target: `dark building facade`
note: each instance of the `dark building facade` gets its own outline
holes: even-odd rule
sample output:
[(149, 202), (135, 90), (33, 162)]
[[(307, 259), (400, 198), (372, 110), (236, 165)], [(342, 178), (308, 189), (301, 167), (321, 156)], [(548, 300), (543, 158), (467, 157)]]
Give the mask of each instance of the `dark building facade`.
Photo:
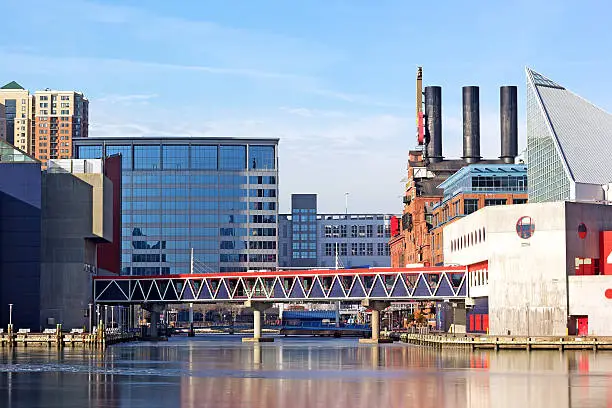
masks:
[(40, 288), (41, 236), (41, 167), (40, 163), (24, 155), (20, 157), (7, 145), (0, 142), (0, 222), (0, 327), (6, 327), (9, 322), (9, 304), (13, 304), (12, 321), (19, 323), (21, 327), (39, 328)]
[(317, 266), (317, 222), (316, 218), (317, 210), (317, 194), (292, 194), (291, 198), (292, 208), (292, 214), (290, 227), (292, 240), (291, 241), (291, 261), (289, 266), (296, 267), (313, 267)]
[(6, 327), (11, 321), (16, 329), (27, 328), (36, 331), (60, 323), (65, 329), (82, 328), (88, 324), (87, 312), (91, 297), (91, 278), (97, 271), (97, 245), (111, 242), (113, 233), (112, 210), (112, 183), (102, 172), (103, 162), (87, 163), (83, 166), (73, 166), (71, 162), (55, 167), (54, 161), (49, 161), (49, 170), (41, 172), (41, 163), (0, 139), (0, 327)]

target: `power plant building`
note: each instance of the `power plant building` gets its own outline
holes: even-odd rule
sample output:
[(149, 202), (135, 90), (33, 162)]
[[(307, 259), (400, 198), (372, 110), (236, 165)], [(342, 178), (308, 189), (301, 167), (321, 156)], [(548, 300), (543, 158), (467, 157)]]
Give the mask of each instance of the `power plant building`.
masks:
[[(417, 72), (417, 141), (421, 148), (409, 151), (406, 189), (403, 199), (404, 207), (401, 219), (393, 219), (391, 223), (391, 237), (390, 241), (391, 267), (402, 267), (416, 264), (425, 265), (438, 265), (443, 262), (442, 255), (433, 253), (441, 251), (441, 228), (435, 235), (432, 229), (453, 219), (447, 210), (441, 209), (450, 199), (449, 193), (444, 193), (445, 181), (466, 166), (478, 164), (497, 172), (495, 165), (510, 165), (514, 163), (518, 152), (517, 109), (517, 88), (513, 86), (504, 86), (500, 88), (500, 116), (501, 150), (499, 158), (483, 159), (480, 153), (480, 125), (479, 86), (466, 86), (462, 88), (463, 104), (463, 155), (461, 159), (447, 159), (443, 157), (442, 116), (442, 89), (436, 86), (427, 86), (424, 90), (424, 105), (420, 104), (421, 98), (422, 71)], [(453, 209), (455, 216), (465, 216), (464, 209)], [(512, 204), (512, 198), (505, 203)], [(482, 196), (488, 192), (481, 191)], [(524, 199), (517, 196), (518, 200)]]

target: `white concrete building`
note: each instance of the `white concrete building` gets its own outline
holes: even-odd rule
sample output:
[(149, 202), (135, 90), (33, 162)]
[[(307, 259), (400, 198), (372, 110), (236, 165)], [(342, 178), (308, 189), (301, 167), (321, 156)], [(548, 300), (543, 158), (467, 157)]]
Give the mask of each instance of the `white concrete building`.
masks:
[(553, 202), (484, 208), (445, 227), (443, 244), (446, 264), (469, 265), (469, 296), (474, 299), (475, 307), (468, 315), (468, 331), (487, 331), (491, 334), (528, 335), (532, 336), (578, 334), (599, 336), (612, 334), (612, 250), (612, 206), (598, 204), (567, 202)]

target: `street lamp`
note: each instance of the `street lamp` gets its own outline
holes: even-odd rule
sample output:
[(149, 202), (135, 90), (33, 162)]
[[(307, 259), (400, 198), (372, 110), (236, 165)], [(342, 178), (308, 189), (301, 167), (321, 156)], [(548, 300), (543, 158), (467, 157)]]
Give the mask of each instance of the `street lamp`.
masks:
[(89, 315), (88, 313), (89, 321), (89, 333), (93, 332), (92, 331), (92, 322), (93, 318), (92, 303), (90, 303), (88, 304), (89, 308)]

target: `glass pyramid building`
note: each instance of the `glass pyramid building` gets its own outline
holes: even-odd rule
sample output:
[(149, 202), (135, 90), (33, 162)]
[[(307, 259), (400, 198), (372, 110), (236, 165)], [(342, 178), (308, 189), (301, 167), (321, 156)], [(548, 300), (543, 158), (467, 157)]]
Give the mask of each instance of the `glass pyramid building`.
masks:
[(567, 200), (596, 202), (606, 199), (603, 186), (612, 182), (612, 116), (606, 112), (555, 82), (526, 67), (527, 83), (527, 152), (529, 191), (529, 203)]

